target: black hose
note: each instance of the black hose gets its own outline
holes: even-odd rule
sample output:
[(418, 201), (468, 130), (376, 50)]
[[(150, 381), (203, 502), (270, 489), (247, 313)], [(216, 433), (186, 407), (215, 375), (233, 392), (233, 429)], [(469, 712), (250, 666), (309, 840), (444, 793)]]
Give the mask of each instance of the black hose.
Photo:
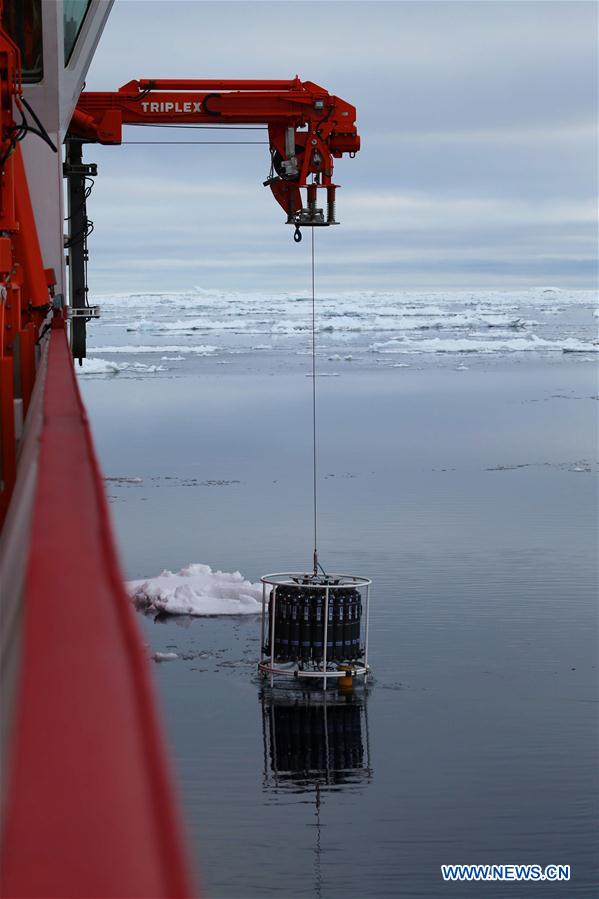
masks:
[(37, 134), (39, 136), (49, 145), (53, 152), (57, 153), (57, 148), (49, 136), (44, 126), (31, 106), (25, 98), (21, 96), (20, 100), (33, 118), (38, 127), (39, 131), (28, 126), (27, 125), (27, 130)]

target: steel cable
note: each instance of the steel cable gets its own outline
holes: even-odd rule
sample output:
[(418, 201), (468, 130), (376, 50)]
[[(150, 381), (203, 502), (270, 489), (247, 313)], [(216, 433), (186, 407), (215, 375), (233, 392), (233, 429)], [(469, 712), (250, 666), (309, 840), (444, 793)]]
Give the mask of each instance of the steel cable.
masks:
[(318, 573), (317, 530), (317, 460), (316, 411), (316, 351), (315, 286), (315, 250), (314, 227), (311, 227), (311, 276), (312, 298), (312, 414), (313, 436), (313, 518), (314, 546), (313, 561), (315, 578)]

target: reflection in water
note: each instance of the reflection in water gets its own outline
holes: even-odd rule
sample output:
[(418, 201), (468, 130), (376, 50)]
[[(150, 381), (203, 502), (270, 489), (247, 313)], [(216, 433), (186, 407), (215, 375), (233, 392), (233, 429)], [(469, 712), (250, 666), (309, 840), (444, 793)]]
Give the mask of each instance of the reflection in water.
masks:
[(311, 787), (329, 787), (370, 781), (371, 775), (366, 690), (346, 692), (305, 688), (285, 689), (272, 687), (263, 689), (260, 695), (262, 710), (264, 749), (264, 789), (291, 787), (300, 792)]
[(358, 692), (324, 690), (300, 686), (293, 688), (272, 687), (261, 690), (260, 697), (262, 712), (264, 761), (263, 788), (274, 792), (287, 788), (300, 793), (314, 792), (315, 837), (314, 848), (314, 898), (321, 899), (323, 888), (321, 814), (324, 799), (322, 792), (331, 788), (342, 789), (346, 786), (371, 782), (370, 752), (367, 707), (367, 692), (365, 687)]

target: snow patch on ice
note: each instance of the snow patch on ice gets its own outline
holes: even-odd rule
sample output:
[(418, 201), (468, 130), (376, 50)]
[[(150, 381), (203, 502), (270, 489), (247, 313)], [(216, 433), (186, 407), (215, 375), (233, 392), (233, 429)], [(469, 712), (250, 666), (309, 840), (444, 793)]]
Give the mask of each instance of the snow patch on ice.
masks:
[(255, 614), (261, 611), (262, 584), (249, 582), (238, 572), (228, 573), (220, 571), (212, 571), (210, 566), (202, 564), (192, 564), (175, 573), (165, 570), (155, 577), (144, 580), (131, 581), (126, 585), (129, 593), (136, 604), (141, 608), (177, 615), (209, 616)]
[(167, 653), (159, 652), (155, 652), (152, 657), (155, 662), (161, 662), (174, 660), (178, 658), (178, 654), (173, 652), (165, 652)]

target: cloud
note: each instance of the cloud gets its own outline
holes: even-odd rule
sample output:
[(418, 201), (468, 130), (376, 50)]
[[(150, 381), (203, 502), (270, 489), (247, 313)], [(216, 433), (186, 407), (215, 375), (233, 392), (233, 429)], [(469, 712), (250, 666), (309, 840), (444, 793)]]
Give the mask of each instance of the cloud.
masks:
[[(317, 233), (319, 282), (340, 288), (413, 286), (498, 287), (553, 282), (565, 287), (595, 284), (597, 174), (596, 6), (582, 2), (342, 2), (151, 2), (116, 2), (87, 80), (88, 89), (113, 89), (136, 77), (292, 77), (296, 72), (356, 104), (363, 148), (356, 159), (337, 162), (341, 226)], [(97, 290), (185, 288), (197, 283), (228, 289), (286, 287), (308, 281), (307, 245), (294, 246), (282, 211), (262, 185), (269, 163), (267, 146), (129, 146), (86, 148), (86, 157), (99, 163), (100, 174), (88, 207), (97, 227), (90, 241), (90, 280)], [(132, 140), (222, 139), (222, 133), (129, 128), (125, 138)], [(301, 41), (284, 40), (290, 21), (305, 23)], [(244, 134), (229, 132), (227, 138), (242, 141)]]

